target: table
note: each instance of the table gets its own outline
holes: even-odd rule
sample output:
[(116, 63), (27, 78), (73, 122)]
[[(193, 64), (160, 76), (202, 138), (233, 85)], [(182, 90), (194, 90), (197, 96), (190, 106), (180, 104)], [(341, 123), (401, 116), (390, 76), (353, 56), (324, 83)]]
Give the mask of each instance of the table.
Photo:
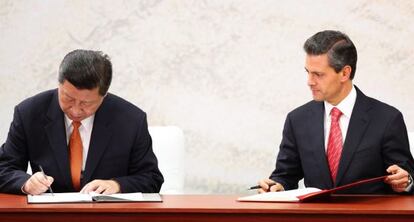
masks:
[(106, 221), (114, 221), (118, 222), (129, 221), (233, 221), (243, 222), (248, 221), (360, 221), (368, 222), (373, 221), (414, 221), (414, 196), (397, 195), (391, 196), (353, 195), (336, 195), (323, 202), (309, 203), (268, 203), (236, 202), (237, 195), (163, 195), (163, 203), (89, 203), (67, 204), (27, 204), (26, 196), (4, 194), (0, 194), (0, 221), (91, 221), (95, 222)]

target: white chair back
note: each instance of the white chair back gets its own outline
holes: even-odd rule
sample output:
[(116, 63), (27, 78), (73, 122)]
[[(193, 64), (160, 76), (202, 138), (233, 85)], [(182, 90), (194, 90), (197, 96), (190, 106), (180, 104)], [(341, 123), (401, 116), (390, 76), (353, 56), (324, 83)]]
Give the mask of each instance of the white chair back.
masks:
[(184, 181), (185, 177), (184, 166), (184, 155), (185, 150), (184, 135), (181, 129), (175, 126), (150, 126), (149, 131), (152, 138), (153, 144), (153, 150), (158, 160), (158, 165), (160, 170), (164, 177), (164, 183), (162, 186), (160, 193), (167, 194), (177, 194), (184, 193)]

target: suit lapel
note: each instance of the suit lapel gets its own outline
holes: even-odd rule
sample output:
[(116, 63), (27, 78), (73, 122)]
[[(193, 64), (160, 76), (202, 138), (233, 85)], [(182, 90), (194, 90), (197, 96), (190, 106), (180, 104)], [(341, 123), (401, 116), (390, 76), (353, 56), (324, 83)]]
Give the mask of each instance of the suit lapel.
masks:
[(332, 187), (332, 180), (331, 180), (329, 168), (326, 156), (324, 141), (324, 102), (317, 102), (316, 104), (309, 113), (310, 115), (308, 118), (309, 122), (308, 128), (311, 129), (310, 136), (309, 138), (312, 138), (312, 142), (310, 145), (311, 147), (315, 147), (313, 154), (314, 154), (315, 162), (319, 165), (319, 169), (320, 174), (319, 178), (321, 178), (321, 183), (324, 187), (328, 188)]
[(352, 159), (355, 152), (359, 146), (360, 142), (364, 135), (369, 122), (370, 118), (367, 111), (369, 110), (370, 106), (368, 101), (365, 95), (355, 86), (357, 92), (357, 96), (355, 104), (352, 113), (342, 151), (341, 158), (338, 170), (336, 185), (340, 184), (341, 180), (345, 173)]
[(111, 113), (109, 109), (108, 100), (109, 94), (104, 100), (101, 106), (95, 114), (95, 115), (88, 153), (86, 163), (85, 170), (83, 174), (82, 185), (90, 181), (94, 171), (96, 168), (107, 148), (112, 135), (112, 131), (110, 127), (110, 121), (112, 118), (110, 114)]
[(46, 115), (49, 121), (45, 126), (45, 131), (50, 145), (57, 164), (60, 171), (65, 184), (69, 187), (72, 187), (70, 172), (68, 153), (68, 149), (66, 137), (66, 133), (64, 121), (64, 115), (59, 105), (58, 100), (58, 94), (56, 89)]

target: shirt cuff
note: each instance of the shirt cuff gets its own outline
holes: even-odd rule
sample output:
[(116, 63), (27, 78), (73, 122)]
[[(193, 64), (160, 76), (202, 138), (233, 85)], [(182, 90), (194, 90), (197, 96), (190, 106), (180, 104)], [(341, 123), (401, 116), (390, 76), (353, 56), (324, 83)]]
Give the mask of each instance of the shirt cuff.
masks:
[(410, 177), (408, 179), (409, 183), (406, 189), (405, 188), (405, 192), (410, 192), (412, 190), (413, 186), (413, 179), (411, 175), (409, 173), (408, 177)]

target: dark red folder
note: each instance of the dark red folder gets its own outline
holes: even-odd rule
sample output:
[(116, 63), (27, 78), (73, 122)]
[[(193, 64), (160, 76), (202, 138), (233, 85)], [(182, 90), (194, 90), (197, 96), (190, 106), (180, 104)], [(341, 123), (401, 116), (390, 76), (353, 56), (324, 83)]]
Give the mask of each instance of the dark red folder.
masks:
[(296, 197), (299, 198), (300, 203), (301, 202), (306, 202), (327, 197), (334, 193), (338, 191), (347, 189), (353, 187), (363, 184), (374, 182), (382, 181), (388, 176), (386, 175), (384, 176), (383, 176), (367, 179), (362, 180), (352, 183), (341, 186), (326, 190), (323, 190), (303, 195)]

